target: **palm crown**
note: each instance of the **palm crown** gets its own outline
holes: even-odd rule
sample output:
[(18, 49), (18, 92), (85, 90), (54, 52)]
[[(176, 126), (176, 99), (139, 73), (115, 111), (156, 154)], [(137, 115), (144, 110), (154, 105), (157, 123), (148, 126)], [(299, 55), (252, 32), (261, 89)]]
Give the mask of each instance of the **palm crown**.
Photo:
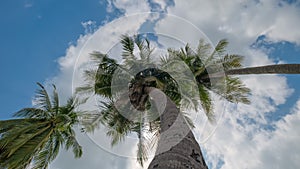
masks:
[(38, 90), (34, 101), (36, 106), (32, 108), (24, 108), (13, 115), (19, 118), (10, 120), (0, 121), (0, 164), (1, 168), (14, 169), (24, 169), (30, 166), (35, 169), (47, 168), (48, 165), (57, 155), (61, 146), (63, 146), (67, 149), (72, 148), (73, 151), (76, 158), (82, 156), (82, 149), (75, 137), (75, 133), (72, 128), (78, 121), (78, 115), (75, 109), (79, 103), (76, 99), (72, 98), (69, 99), (66, 105), (62, 106), (59, 105), (59, 97), (55, 87), (53, 84), (53, 97), (51, 98), (43, 86), (39, 83), (37, 84), (41, 88)]
[[(236, 102), (249, 103), (247, 96), (250, 90), (244, 86), (238, 78), (233, 78), (226, 75), (220, 78), (209, 79), (209, 71), (219, 72), (223, 69), (239, 68), (241, 65), (242, 57), (238, 55), (231, 55), (225, 54), (225, 49), (228, 43), (226, 40), (221, 40), (214, 49), (208, 44), (201, 40), (196, 50), (187, 45), (179, 50), (172, 49), (168, 49), (168, 54), (159, 60), (154, 58), (152, 54), (154, 50), (150, 45), (149, 41), (139, 36), (130, 37), (123, 34), (121, 42), (123, 48), (122, 57), (122, 62), (120, 63), (106, 55), (95, 51), (91, 56), (92, 60), (98, 65), (96, 70), (85, 70), (86, 85), (76, 89), (78, 93), (82, 93), (93, 92), (103, 98), (101, 102), (102, 106), (98, 114), (89, 114), (84, 118), (82, 122), (85, 127), (86, 131), (93, 131), (99, 122), (107, 127), (107, 135), (112, 137), (112, 146), (125, 138), (126, 135), (132, 132), (136, 133), (139, 139), (137, 157), (138, 162), (143, 166), (143, 161), (147, 159), (147, 152), (149, 147), (153, 147), (145, 137), (145, 133), (152, 134), (150, 142), (159, 136), (159, 126), (160, 120), (157, 111), (149, 105), (151, 101), (145, 91), (145, 87), (154, 87), (159, 89), (165, 93), (177, 106), (182, 112), (193, 109), (197, 111), (202, 107), (209, 120), (213, 123), (214, 119), (213, 106), (211, 96), (214, 93), (223, 98), (231, 102)], [(193, 125), (189, 118), (185, 116), (190, 125)], [(137, 48), (139, 58), (137, 57), (135, 48)]]

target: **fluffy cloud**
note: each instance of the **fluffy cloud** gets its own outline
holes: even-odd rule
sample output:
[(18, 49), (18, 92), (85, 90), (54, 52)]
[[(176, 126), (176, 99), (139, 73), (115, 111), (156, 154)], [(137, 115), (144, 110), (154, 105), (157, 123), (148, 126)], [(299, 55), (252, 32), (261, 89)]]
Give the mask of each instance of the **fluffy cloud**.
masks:
[(229, 168), (253, 168), (257, 169), (274, 168), (289, 168), (291, 169), (299, 167), (300, 149), (298, 145), (300, 137), (298, 133), (300, 126), (300, 99), (296, 104), (294, 109), (291, 112), (291, 114), (287, 115), (281, 120), (273, 124), (268, 124), (274, 126), (274, 130), (263, 129), (260, 127), (257, 128), (257, 124), (252, 126), (250, 124), (246, 127), (241, 126), (237, 121), (237, 116), (229, 117), (233, 114), (225, 114), (225, 119), (214, 135), (204, 146), (208, 156), (207, 161), (211, 162), (214, 169), (222, 161), (224, 162), (223, 166), (218, 168), (226, 169)]
[(113, 5), (116, 9), (124, 11), (125, 15), (139, 13), (150, 12), (150, 7), (147, 1), (135, 0), (108, 0), (108, 1), (110, 12), (112, 12), (111, 9)]
[(236, 38), (246, 42), (251, 43), (256, 39), (258, 35), (265, 34), (272, 40), (283, 40), (300, 43), (299, 31), (297, 31), (300, 26), (298, 21), (300, 18), (298, 4), (289, 5), (283, 1), (277, 0), (254, 1), (246, 0), (220, 1), (219, 0), (211, 1), (190, 1), (187, 4), (185, 1), (175, 0), (175, 6), (168, 7), (168, 12), (184, 18), (195, 24), (211, 38), (216, 41), (216, 37)]

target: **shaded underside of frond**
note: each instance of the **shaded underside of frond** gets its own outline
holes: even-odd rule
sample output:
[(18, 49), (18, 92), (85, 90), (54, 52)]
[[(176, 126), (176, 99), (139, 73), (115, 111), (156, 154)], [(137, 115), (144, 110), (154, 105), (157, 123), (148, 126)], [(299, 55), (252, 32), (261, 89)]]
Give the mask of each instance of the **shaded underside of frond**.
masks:
[(113, 146), (117, 144), (119, 142), (123, 140), (124, 140), (125, 136), (132, 131), (136, 124), (132, 121), (123, 116), (114, 105), (114, 102), (106, 103), (102, 102), (103, 105), (101, 113), (101, 121), (107, 128), (107, 132), (106, 134), (112, 138), (111, 146), (112, 145)]
[(33, 169), (46, 169), (50, 162), (54, 160), (57, 156), (59, 152), (60, 147), (63, 141), (63, 138), (56, 132), (53, 133), (53, 134), (48, 140), (44, 146), (34, 158), (34, 163), (32, 163), (33, 167)]
[(113, 76), (115, 71), (118, 67), (118, 65), (114, 59), (111, 59), (107, 57), (103, 57), (102, 62), (99, 64), (95, 79), (95, 85), (94, 87), (95, 93), (105, 97), (109, 98), (112, 96), (111, 89), (111, 85)]
[(20, 121), (12, 128), (1, 134), (0, 148), (2, 152), (0, 156), (1, 166), (5, 166), (9, 169), (13, 169), (21, 167), (25, 167), (30, 164), (30, 163), (33, 158), (47, 141), (54, 130), (51, 127), (51, 123), (39, 120), (28, 122), (28, 120), (23, 120), (25, 121)]

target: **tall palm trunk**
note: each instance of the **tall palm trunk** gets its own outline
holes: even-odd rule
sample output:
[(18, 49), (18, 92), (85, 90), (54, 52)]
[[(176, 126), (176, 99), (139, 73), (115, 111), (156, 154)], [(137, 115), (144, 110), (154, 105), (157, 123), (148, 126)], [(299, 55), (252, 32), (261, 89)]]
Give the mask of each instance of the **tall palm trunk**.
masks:
[(153, 159), (148, 168), (149, 169), (183, 169), (187, 168), (194, 169), (206, 169), (208, 168), (204, 160), (201, 152), (200, 147), (195, 138), (184, 118), (179, 112), (179, 110), (176, 106), (164, 93), (157, 89), (152, 88), (149, 94), (151, 99), (155, 102), (156, 107), (161, 114), (160, 115), (160, 119), (161, 135), (158, 144), (154, 159)]
[(237, 75), (248, 74), (300, 74), (300, 64), (279, 64), (277, 65), (270, 65), (255, 67), (243, 68), (237, 69), (233, 69), (225, 71), (226, 74), (229, 75), (234, 75), (239, 74)]
[(226, 70), (223, 72), (212, 73), (208, 75), (204, 76), (201, 77), (202, 81), (203, 79), (212, 78), (217, 78), (222, 77), (225, 75), (238, 75), (257, 74), (300, 74), (300, 64), (279, 64), (277, 65), (268, 65), (264, 66), (250, 67), (234, 69)]

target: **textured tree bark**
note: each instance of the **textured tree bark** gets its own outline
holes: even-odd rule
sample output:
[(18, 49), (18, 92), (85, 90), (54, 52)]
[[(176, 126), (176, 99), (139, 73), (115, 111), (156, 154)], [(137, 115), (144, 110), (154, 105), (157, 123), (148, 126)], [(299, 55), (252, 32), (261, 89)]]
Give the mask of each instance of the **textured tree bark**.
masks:
[(300, 74), (300, 64), (279, 64), (277, 65), (268, 65), (264, 66), (252, 67), (241, 68), (237, 69), (225, 70), (222, 72), (211, 73), (207, 75), (200, 77), (201, 81), (202, 80), (213, 78), (218, 78), (223, 77), (226, 75), (240, 75), (259, 74)]
[(276, 65), (270, 65), (255, 67), (244, 68), (236, 69), (229, 70), (225, 72), (227, 75), (231, 75), (240, 74), (238, 75), (247, 74), (300, 74), (300, 64), (280, 64)]
[(185, 168), (194, 169), (208, 169), (201, 152), (200, 147), (195, 138), (190, 128), (176, 106), (164, 93), (157, 89), (152, 88), (149, 94), (150, 98), (155, 102), (156, 107), (160, 113), (160, 118), (161, 134), (156, 151), (155, 156), (147, 169), (187, 169)]

